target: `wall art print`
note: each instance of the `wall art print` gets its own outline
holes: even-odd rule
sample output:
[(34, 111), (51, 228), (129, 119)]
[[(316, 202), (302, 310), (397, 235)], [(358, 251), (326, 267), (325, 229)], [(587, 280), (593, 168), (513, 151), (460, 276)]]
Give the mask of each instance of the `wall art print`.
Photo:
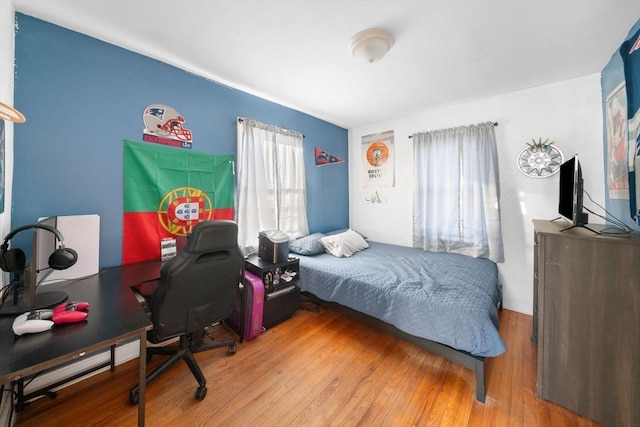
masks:
[(526, 143), (527, 147), (520, 152), (517, 159), (517, 165), (520, 171), (525, 175), (532, 178), (546, 178), (556, 174), (559, 170), (560, 166), (564, 161), (564, 156), (560, 149), (554, 145), (555, 140), (550, 142), (548, 138), (543, 141), (541, 136), (538, 140), (532, 139), (531, 143)]
[(395, 187), (395, 161), (394, 130), (362, 136), (362, 154), (364, 165), (364, 188)]
[(627, 128), (626, 113), (627, 109), (626, 90), (623, 82), (611, 92), (606, 100), (606, 113), (607, 163), (607, 189), (609, 193), (609, 198), (614, 199), (629, 199), (629, 183), (628, 179), (629, 163), (629, 159), (633, 157), (633, 153), (628, 150), (630, 146), (627, 142)]
[(629, 151), (629, 176), (630, 208), (631, 216), (636, 222), (640, 224), (640, 207), (638, 201), (640, 198), (640, 27), (620, 46), (620, 54), (622, 58), (624, 71), (627, 102), (627, 119)]
[(143, 141), (176, 147), (192, 149), (192, 132), (188, 129), (184, 128), (183, 124), (186, 120), (172, 107), (162, 104), (152, 104), (145, 108), (143, 115), (143, 120), (145, 127), (143, 131)]

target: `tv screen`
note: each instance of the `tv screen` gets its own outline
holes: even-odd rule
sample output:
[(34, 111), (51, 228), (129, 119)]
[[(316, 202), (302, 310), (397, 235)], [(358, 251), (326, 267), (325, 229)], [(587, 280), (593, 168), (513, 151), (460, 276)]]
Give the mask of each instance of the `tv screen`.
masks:
[(559, 198), (558, 213), (563, 217), (572, 222), (572, 226), (581, 226), (588, 223), (588, 215), (583, 212), (583, 184), (581, 167), (577, 155), (561, 164), (559, 174)]

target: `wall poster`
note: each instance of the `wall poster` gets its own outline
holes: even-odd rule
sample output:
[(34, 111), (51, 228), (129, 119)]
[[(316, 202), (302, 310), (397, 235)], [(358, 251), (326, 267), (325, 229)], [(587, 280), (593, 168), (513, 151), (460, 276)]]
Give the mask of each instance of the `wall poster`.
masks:
[(619, 52), (622, 58), (625, 78), (627, 114), (627, 127), (629, 143), (629, 179), (630, 205), (631, 217), (635, 220), (637, 224), (640, 224), (640, 28), (622, 44)]
[(368, 188), (395, 187), (395, 159), (394, 136), (394, 130), (379, 133), (362, 136), (362, 153), (364, 165), (364, 187)]
[(184, 128), (185, 118), (178, 113), (175, 109), (167, 105), (161, 104), (151, 104), (144, 110), (143, 119), (145, 126), (143, 130), (143, 141), (176, 147), (191, 149), (193, 140), (191, 130)]
[(629, 199), (629, 187), (628, 166), (629, 158), (633, 158), (633, 152), (629, 157), (627, 138), (627, 123), (626, 119), (627, 103), (626, 92), (624, 83), (622, 83), (610, 93), (606, 100), (606, 109), (607, 151), (608, 155), (607, 170), (607, 187), (610, 199)]

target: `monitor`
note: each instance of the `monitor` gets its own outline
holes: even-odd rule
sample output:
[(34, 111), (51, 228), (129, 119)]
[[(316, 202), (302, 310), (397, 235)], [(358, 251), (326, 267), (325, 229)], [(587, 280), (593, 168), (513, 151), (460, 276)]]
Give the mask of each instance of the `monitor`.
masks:
[(570, 159), (561, 164), (559, 172), (559, 194), (558, 213), (563, 217), (572, 223), (572, 227), (585, 226), (588, 222), (588, 214), (583, 211), (583, 183), (581, 166), (577, 154)]

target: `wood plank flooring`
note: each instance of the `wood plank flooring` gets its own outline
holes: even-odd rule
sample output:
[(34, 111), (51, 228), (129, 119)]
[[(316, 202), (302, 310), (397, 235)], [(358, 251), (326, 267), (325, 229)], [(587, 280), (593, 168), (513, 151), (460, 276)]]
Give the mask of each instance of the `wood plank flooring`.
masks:
[[(503, 309), (500, 315), (500, 331), (508, 350), (501, 356), (489, 359), (486, 369), (487, 383), (487, 398), (484, 404), (475, 400), (475, 380), (473, 372), (334, 311), (300, 309), (293, 318), (265, 332), (255, 339), (237, 345), (237, 354), (229, 356), (224, 348), (198, 354), (197, 359), (208, 380), (208, 394), (202, 402), (193, 398), (197, 384), (184, 363), (180, 363), (147, 388), (146, 420), (148, 426), (489, 426), (596, 426), (600, 425), (549, 402), (537, 399), (535, 394), (537, 349), (530, 341), (532, 317)], [(137, 409), (127, 404), (128, 391), (137, 381), (137, 360), (117, 366), (115, 373), (105, 372), (58, 391), (57, 399), (39, 398), (14, 417), (17, 426), (135, 426), (137, 421)], [(232, 335), (223, 325), (214, 326), (214, 335), (221, 337)], [(164, 357), (156, 355), (148, 367), (155, 367)]]

